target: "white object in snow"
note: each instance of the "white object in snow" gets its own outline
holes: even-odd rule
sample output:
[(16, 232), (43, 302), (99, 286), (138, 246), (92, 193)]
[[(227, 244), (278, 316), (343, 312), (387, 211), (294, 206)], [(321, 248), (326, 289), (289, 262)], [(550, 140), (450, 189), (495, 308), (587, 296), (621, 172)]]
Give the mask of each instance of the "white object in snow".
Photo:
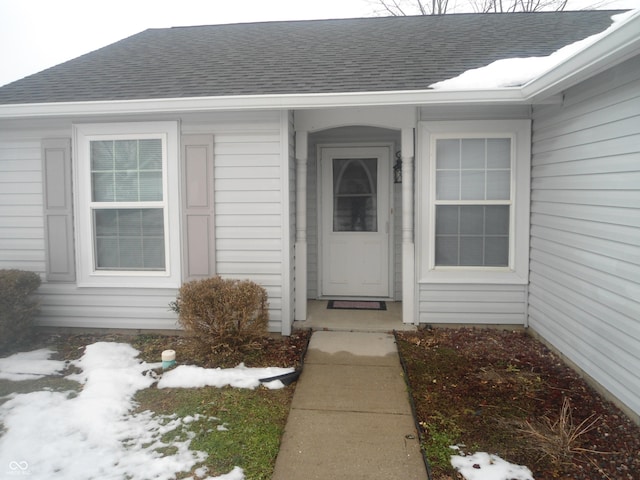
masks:
[(175, 365), (176, 363), (176, 352), (173, 350), (164, 350), (161, 355), (162, 363), (162, 368), (165, 369), (169, 368)]

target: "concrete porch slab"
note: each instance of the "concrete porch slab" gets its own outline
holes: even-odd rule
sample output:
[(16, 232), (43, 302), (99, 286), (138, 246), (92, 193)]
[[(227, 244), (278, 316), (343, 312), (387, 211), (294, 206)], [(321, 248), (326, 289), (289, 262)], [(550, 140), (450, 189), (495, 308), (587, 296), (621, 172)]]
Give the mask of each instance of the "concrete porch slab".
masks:
[(399, 359), (393, 335), (385, 333), (361, 332), (317, 331), (312, 335), (305, 360), (305, 364), (337, 364), (364, 365), (393, 366), (399, 366)]

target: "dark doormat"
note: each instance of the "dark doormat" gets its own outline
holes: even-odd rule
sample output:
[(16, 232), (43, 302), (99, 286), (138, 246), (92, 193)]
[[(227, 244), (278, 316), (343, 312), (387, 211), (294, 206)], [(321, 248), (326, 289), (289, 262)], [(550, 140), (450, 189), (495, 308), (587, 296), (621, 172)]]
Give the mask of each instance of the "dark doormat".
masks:
[(327, 309), (335, 309), (358, 310), (386, 310), (386, 301), (362, 301), (340, 300), (332, 300), (327, 303)]

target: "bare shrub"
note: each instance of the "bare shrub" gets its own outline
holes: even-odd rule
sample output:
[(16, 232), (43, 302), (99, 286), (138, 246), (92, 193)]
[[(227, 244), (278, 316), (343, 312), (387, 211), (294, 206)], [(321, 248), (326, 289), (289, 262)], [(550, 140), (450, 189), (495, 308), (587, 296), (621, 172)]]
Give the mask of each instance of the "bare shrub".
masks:
[(223, 354), (227, 351), (234, 351), (252, 348), (257, 345), (257, 339), (266, 335), (268, 323), (267, 294), (264, 288), (249, 280), (224, 279), (217, 276), (207, 279), (194, 281), (183, 284), (179, 291), (176, 301), (170, 304), (171, 308), (179, 314), (179, 322), (192, 339), (197, 353), (205, 357)]
[(41, 284), (41, 277), (36, 273), (12, 269), (13, 270), (0, 270), (0, 352), (14, 345), (18, 345), (29, 337), (32, 333), (33, 319), (39, 308), (38, 304), (32, 295)]
[(596, 428), (601, 419), (594, 414), (586, 418), (578, 424), (574, 424), (571, 405), (568, 398), (564, 397), (558, 419), (552, 419), (544, 415), (540, 420), (535, 422), (525, 421), (520, 430), (534, 441), (535, 448), (540, 449), (544, 457), (549, 457), (556, 466), (570, 464), (575, 454), (606, 453), (580, 447), (580, 438), (586, 433)]

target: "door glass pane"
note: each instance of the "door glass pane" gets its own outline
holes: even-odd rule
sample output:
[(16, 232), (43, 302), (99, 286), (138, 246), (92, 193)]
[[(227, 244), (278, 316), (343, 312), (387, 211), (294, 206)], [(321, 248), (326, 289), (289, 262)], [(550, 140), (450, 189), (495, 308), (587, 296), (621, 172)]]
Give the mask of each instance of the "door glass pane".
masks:
[(378, 215), (377, 208), (377, 159), (372, 157), (367, 159), (333, 159), (333, 194), (334, 198), (333, 225), (334, 232), (355, 232), (359, 231), (374, 232), (378, 231), (377, 219)]

